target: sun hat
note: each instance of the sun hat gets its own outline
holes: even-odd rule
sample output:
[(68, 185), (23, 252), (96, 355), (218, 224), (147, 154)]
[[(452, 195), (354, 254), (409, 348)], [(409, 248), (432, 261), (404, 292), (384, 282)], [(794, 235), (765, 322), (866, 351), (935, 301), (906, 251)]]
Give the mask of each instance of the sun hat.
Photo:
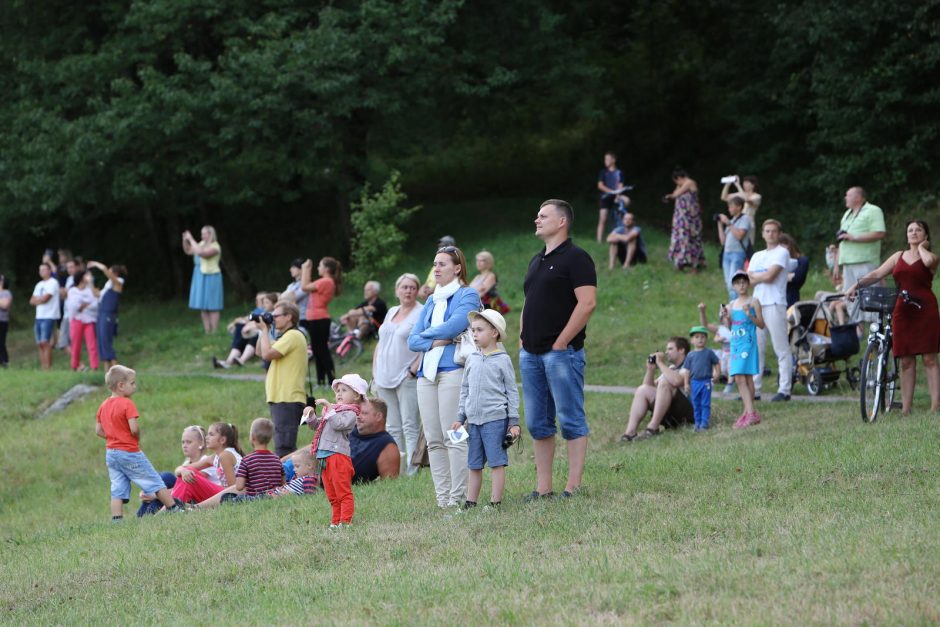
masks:
[(746, 271), (742, 270), (737, 270), (733, 275), (731, 279), (732, 284), (740, 277), (742, 277), (750, 283), (749, 277)]
[(498, 332), (498, 341), (504, 341), (506, 334), (506, 323), (504, 317), (497, 311), (490, 309), (486, 309), (482, 312), (474, 311), (468, 312), (468, 320), (472, 323), (476, 317), (482, 317), (494, 327)]
[(691, 336), (697, 334), (703, 334), (708, 336), (709, 332), (707, 328), (703, 326), (695, 326), (690, 329), (689, 334)]
[(336, 392), (337, 385), (341, 383), (346, 385), (352, 389), (363, 397), (367, 396), (368, 390), (368, 382), (363, 379), (360, 375), (352, 373), (354, 374), (347, 374), (338, 379), (334, 379), (331, 385), (332, 389)]

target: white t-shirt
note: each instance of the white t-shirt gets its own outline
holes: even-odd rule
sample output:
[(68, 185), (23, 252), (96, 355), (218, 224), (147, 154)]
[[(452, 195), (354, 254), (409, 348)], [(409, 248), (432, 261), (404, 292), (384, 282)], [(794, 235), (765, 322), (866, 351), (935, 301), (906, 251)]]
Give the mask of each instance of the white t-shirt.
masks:
[(40, 281), (36, 284), (32, 296), (39, 297), (51, 294), (52, 298), (42, 304), (36, 306), (36, 319), (60, 319), (60, 311), (59, 285), (57, 280), (53, 278), (49, 278), (48, 280)]
[(763, 282), (755, 285), (753, 296), (758, 299), (763, 306), (770, 305), (786, 305), (787, 270), (790, 258), (787, 249), (781, 246), (768, 250), (761, 250), (753, 255), (748, 268), (749, 272), (766, 272), (774, 266), (780, 266), (780, 271), (772, 282)]

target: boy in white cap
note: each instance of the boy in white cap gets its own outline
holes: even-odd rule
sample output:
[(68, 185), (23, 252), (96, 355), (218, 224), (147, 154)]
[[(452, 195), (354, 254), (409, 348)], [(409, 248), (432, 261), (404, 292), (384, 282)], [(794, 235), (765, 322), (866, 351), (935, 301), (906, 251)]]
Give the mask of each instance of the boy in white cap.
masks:
[(475, 508), (481, 488), (484, 463), (488, 463), (492, 470), (491, 507), (500, 506), (505, 480), (505, 468), (508, 464), (507, 448), (519, 437), (519, 396), (512, 360), (499, 343), (505, 338), (506, 326), (503, 316), (497, 311), (470, 312), (468, 316), (473, 337), (478, 350), (467, 358), (464, 368), (457, 418), (452, 427), (455, 431), (468, 422), (469, 442), (468, 460), (469, 476), (468, 495), (463, 509)]
[(354, 498), (351, 486), (354, 472), (348, 435), (355, 426), (368, 390), (368, 384), (359, 374), (347, 374), (331, 383), (337, 401), (334, 405), (325, 399), (316, 399), (315, 405), (324, 407), (319, 418), (314, 407), (306, 407), (301, 422), (306, 422), (316, 431), (310, 451), (315, 454), (322, 477), (321, 482), (332, 508), (331, 529), (350, 524), (354, 513)]

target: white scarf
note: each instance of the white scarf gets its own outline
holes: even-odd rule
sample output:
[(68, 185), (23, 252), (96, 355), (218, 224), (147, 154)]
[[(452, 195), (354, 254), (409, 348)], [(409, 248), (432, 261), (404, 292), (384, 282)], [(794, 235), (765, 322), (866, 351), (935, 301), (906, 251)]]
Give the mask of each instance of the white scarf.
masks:
[[(452, 282), (444, 286), (437, 284), (432, 295), (434, 305), (431, 317), (431, 327), (437, 326), (444, 323), (447, 306), (447, 300), (461, 288), (459, 280), (455, 278)], [(445, 347), (439, 346), (431, 349), (425, 353), (422, 366), (423, 376), (433, 383), (436, 377), (439, 363)]]

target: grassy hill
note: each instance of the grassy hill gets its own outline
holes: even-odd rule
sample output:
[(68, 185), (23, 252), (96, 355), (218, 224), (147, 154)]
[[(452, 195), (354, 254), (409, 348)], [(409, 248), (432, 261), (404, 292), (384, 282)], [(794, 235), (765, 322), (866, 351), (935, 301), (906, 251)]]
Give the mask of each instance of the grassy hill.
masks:
[[(940, 578), (938, 421), (923, 411), (865, 426), (854, 402), (762, 404), (763, 424), (741, 433), (729, 428), (741, 408), (731, 401), (715, 400), (713, 429), (704, 435), (684, 431), (625, 446), (618, 442), (631, 396), (588, 392), (587, 407), (592, 432), (583, 493), (574, 499), (526, 505), (520, 499), (535, 483), (530, 441), (512, 453), (503, 511), (447, 516), (435, 508), (430, 475), (356, 488), (356, 524), (338, 533), (327, 529), (329, 506), (322, 497), (280, 500), (110, 525), (108, 521), (108, 481), (101, 440), (94, 436), (94, 413), (104, 390), (44, 420), (35, 416), (75, 382), (101, 384), (101, 374), (72, 374), (60, 353), (54, 372), (38, 372), (22, 306), (11, 340), (15, 366), (0, 373), (0, 457), (4, 475), (0, 499), (0, 621), (12, 623), (169, 623), (224, 621), (254, 623), (654, 623), (926, 623), (940, 620), (936, 602)], [(125, 362), (139, 370), (142, 448), (160, 470), (178, 465), (181, 428), (225, 418), (246, 430), (252, 418), (266, 413), (261, 382), (213, 379), (209, 359), (228, 350), (225, 335), (206, 338), (185, 303), (148, 303), (130, 283), (117, 347)], [(587, 381), (598, 384), (636, 385), (647, 353), (696, 322), (696, 304), (703, 299), (712, 313), (724, 298), (720, 271), (678, 275), (663, 260), (667, 236), (647, 231), (652, 261), (630, 273), (605, 271), (606, 250), (588, 240), (593, 215), (579, 215), (577, 241), (599, 260), (599, 305), (589, 327)], [(516, 311), (507, 318), (515, 332), (525, 263), (540, 246), (530, 227), (538, 202), (523, 200), (424, 209), (404, 270), (426, 274), (435, 236), (451, 232), (470, 255), (485, 246), (496, 258), (501, 292)], [(333, 309), (338, 312), (358, 300), (358, 289), (350, 288)], [(825, 287), (815, 268), (804, 293)], [(368, 358), (347, 368), (368, 375)], [(555, 480), (566, 472), (562, 445)], [(226, 310), (224, 319), (243, 312), (248, 304)]]

